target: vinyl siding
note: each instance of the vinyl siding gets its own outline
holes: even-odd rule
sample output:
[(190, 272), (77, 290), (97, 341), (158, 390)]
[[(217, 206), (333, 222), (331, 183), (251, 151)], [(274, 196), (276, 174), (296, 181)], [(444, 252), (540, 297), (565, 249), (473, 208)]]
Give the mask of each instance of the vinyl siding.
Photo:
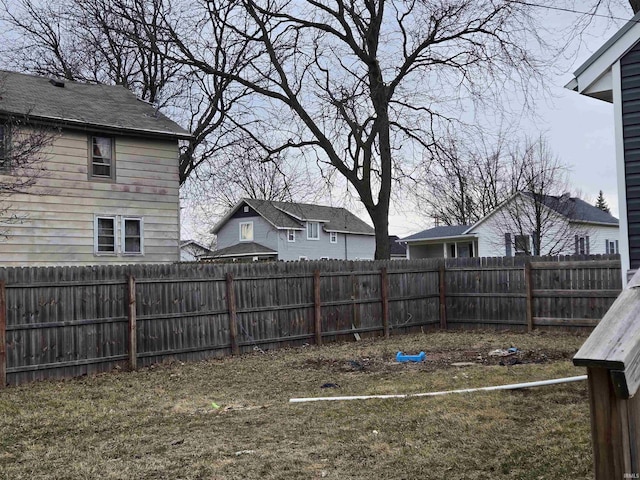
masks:
[[(563, 246), (562, 251), (556, 253), (560, 254), (571, 255), (575, 254), (575, 235), (584, 236), (589, 236), (589, 254), (605, 254), (605, 239), (619, 240), (619, 228), (615, 226), (605, 226), (581, 223), (567, 223), (566, 217), (558, 215), (554, 221), (549, 223), (544, 232), (542, 242), (542, 253), (547, 255), (549, 245), (556, 244)], [(505, 233), (511, 233), (513, 243), (515, 236), (519, 230), (515, 224), (508, 227), (509, 222), (514, 222), (507, 214), (501, 214), (499, 209), (495, 214), (491, 216), (470, 232), (478, 235), (478, 255), (483, 257), (506, 256)], [(515, 252), (513, 244), (511, 250), (513, 256)]]
[[(179, 194), (177, 141), (153, 140), (115, 135), (115, 157), (116, 175), (115, 182), (88, 180), (88, 134), (64, 129), (48, 149), (45, 174), (27, 194), (14, 195), (9, 198), (10, 214), (20, 217), (20, 222), (0, 226), (8, 237), (0, 243), (0, 264), (5, 266), (56, 265), (82, 265), (116, 263), (157, 263), (179, 261)], [(116, 232), (119, 242), (121, 217), (139, 217), (143, 219), (144, 255), (94, 255), (94, 219), (95, 215), (116, 216)]]
[(640, 267), (640, 44), (636, 44), (620, 61), (622, 104), (622, 117), (627, 208), (630, 269), (636, 269)]
[(254, 237), (253, 242), (260, 244), (273, 250), (277, 251), (279, 234), (276, 228), (262, 217), (256, 216), (230, 218), (224, 226), (218, 231), (217, 238), (217, 249), (223, 249), (240, 243), (240, 234), (239, 223), (253, 222)]
[(307, 234), (306, 230), (296, 231), (296, 238), (295, 242), (287, 242), (287, 230), (283, 230), (279, 231), (279, 238), (278, 259), (288, 261), (297, 260), (302, 256), (306, 257), (310, 260), (314, 260), (323, 258), (355, 260), (356, 259), (373, 259), (375, 251), (375, 236), (359, 235), (337, 233), (337, 243), (331, 243), (329, 233), (319, 228), (319, 240), (307, 240)]

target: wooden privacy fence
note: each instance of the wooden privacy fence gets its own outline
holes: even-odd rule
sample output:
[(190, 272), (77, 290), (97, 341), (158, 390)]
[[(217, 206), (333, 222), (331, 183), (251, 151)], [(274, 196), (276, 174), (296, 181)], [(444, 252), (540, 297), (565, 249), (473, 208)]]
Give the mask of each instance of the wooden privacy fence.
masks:
[(0, 269), (0, 386), (47, 378), (75, 376), (130, 366), (134, 368), (173, 358), (192, 360), (282, 346), (330, 342), (358, 335), (384, 335), (438, 328), (505, 328), (525, 330), (536, 328), (591, 328), (599, 322), (621, 289), (620, 261), (616, 256), (545, 259), (533, 258), (438, 259), (354, 262), (336, 261), (247, 264), (197, 264), (19, 268)]

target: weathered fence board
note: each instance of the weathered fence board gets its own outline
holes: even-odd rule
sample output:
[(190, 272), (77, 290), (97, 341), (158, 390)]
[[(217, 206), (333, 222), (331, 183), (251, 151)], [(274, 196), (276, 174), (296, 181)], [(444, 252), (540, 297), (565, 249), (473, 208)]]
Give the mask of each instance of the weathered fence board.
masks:
[(169, 359), (192, 360), (264, 349), (349, 339), (355, 336), (394, 335), (411, 331), (442, 328), (592, 328), (605, 313), (621, 288), (619, 260), (615, 257), (546, 258), (435, 259), (353, 262), (338, 261), (284, 262), (245, 264), (192, 264), (80, 267), (0, 268), (0, 281), (5, 283), (4, 309), (0, 292), (0, 368), (0, 384), (19, 384), (32, 380), (90, 374), (120, 368), (143, 366)]

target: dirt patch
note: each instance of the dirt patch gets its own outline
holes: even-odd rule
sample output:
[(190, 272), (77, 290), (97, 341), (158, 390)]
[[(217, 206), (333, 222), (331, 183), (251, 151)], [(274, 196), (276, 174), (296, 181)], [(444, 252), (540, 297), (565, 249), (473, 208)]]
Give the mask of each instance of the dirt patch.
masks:
[(311, 369), (329, 372), (363, 374), (372, 373), (399, 372), (406, 370), (431, 372), (444, 369), (469, 367), (474, 365), (481, 366), (488, 366), (492, 365), (509, 366), (524, 364), (542, 364), (568, 360), (573, 357), (573, 352), (549, 349), (533, 349), (521, 350), (505, 356), (493, 356), (489, 354), (492, 350), (487, 348), (479, 348), (458, 351), (444, 350), (426, 351), (426, 361), (415, 363), (411, 362), (405, 363), (396, 362), (395, 355), (385, 353), (379, 356), (355, 357), (350, 359), (338, 358), (312, 358), (304, 360), (298, 367), (302, 369)]

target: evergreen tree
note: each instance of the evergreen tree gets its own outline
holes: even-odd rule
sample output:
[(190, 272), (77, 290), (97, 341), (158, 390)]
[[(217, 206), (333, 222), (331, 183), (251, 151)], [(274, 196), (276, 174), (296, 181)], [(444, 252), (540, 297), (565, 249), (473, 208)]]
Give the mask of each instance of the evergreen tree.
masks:
[(610, 214), (610, 210), (604, 198), (602, 190), (600, 190), (595, 205), (598, 208)]

